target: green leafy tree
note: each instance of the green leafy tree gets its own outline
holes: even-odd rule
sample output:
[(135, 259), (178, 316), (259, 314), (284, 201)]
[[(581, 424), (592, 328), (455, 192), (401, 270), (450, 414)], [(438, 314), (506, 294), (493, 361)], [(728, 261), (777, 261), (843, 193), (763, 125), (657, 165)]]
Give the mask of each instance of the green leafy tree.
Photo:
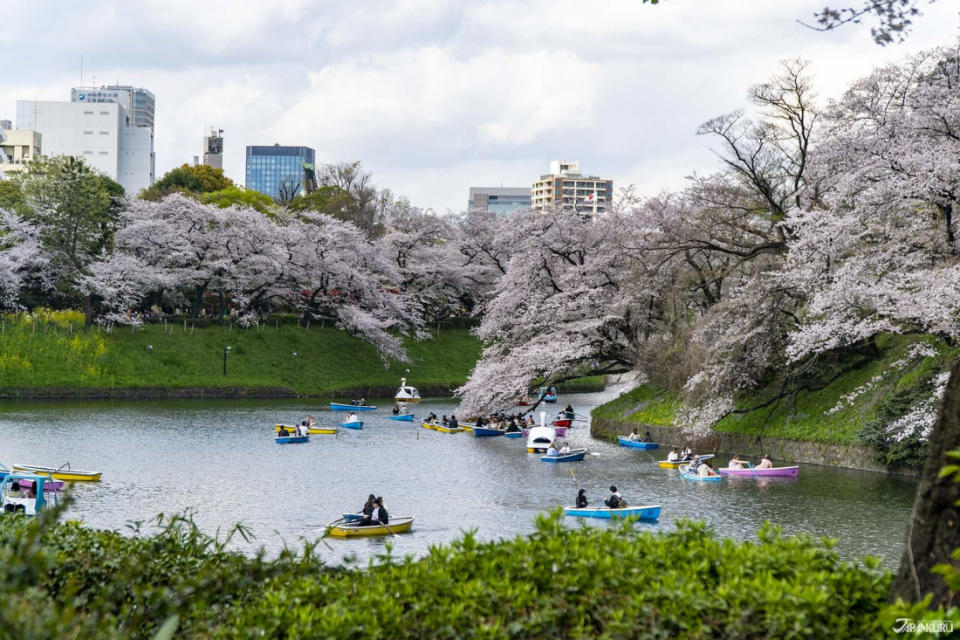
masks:
[(19, 183), (15, 180), (0, 180), (0, 209), (5, 209), (23, 216), (27, 210), (25, 199)]
[(68, 156), (57, 156), (31, 162), (28, 169), (20, 179), (20, 185), (26, 209), (23, 218), (39, 226), (41, 241), (53, 273), (54, 304), (58, 306), (72, 306), (82, 301), (88, 324), (92, 322), (94, 311), (94, 300), (91, 294), (85, 293), (78, 288), (78, 280), (110, 245), (116, 227), (124, 193), (122, 186), (88, 166), (80, 159)]
[(236, 186), (232, 180), (224, 175), (223, 170), (205, 165), (191, 165), (185, 164), (168, 172), (152, 186), (140, 192), (139, 197), (146, 200), (157, 201), (172, 193), (197, 194), (204, 194), (220, 191)]
[(216, 191), (202, 194), (199, 200), (205, 204), (211, 204), (221, 208), (227, 208), (231, 206), (235, 206), (254, 209), (261, 213), (272, 215), (277, 207), (273, 199), (266, 195), (259, 192), (233, 185)]

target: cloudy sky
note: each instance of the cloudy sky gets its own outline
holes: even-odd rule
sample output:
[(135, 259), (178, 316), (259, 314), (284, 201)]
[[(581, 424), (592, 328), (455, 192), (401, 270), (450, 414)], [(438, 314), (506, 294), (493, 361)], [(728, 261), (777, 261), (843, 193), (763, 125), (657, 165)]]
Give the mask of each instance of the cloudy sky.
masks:
[[(548, 169), (550, 159), (579, 160), (583, 170), (652, 192), (681, 185), (684, 175), (716, 168), (709, 141), (693, 134), (701, 121), (745, 105), (745, 89), (777, 72), (777, 60), (800, 55), (811, 61), (820, 94), (828, 98), (873, 67), (924, 48), (951, 43), (958, 35), (960, 2), (945, 0), (927, 6), (907, 43), (880, 48), (871, 42), (868, 25), (852, 25), (832, 33), (817, 33), (798, 24), (824, 5), (826, 0), (665, 0), (653, 7), (636, 0), (473, 0), (324, 1), (310, 0), (83, 0), (4, 0), (0, 10), (0, 117), (14, 120), (16, 99), (69, 99), (70, 87), (79, 85), (82, 55), (85, 85), (117, 82), (146, 87), (157, 96), (156, 150), (158, 175), (199, 155), (205, 127), (225, 129), (225, 173), (243, 183), (245, 145), (278, 143), (314, 147), (319, 162), (361, 159), (380, 185), (408, 195), (415, 204), (440, 211), (464, 209), (469, 186), (523, 186)], [(863, 0), (836, 0), (830, 5), (860, 4)]]

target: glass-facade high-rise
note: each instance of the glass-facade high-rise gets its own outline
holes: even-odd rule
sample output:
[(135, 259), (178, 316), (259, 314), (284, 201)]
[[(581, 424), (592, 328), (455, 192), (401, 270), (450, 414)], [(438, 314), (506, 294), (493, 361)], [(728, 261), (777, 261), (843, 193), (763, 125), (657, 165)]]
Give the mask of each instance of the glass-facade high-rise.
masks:
[(305, 180), (308, 173), (312, 174), (315, 160), (315, 152), (312, 148), (301, 146), (283, 146), (276, 144), (270, 146), (246, 146), (246, 161), (245, 184), (246, 188), (260, 192), (275, 199), (288, 199), (305, 192)]

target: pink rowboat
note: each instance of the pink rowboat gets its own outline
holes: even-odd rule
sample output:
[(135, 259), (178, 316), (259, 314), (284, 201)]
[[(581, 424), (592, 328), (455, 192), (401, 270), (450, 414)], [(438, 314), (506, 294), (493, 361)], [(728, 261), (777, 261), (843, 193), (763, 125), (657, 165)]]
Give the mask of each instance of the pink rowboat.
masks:
[[(64, 485), (64, 481), (57, 481), (50, 479), (44, 484), (44, 492), (51, 492), (63, 490)], [(31, 489), (35, 486), (35, 481), (23, 480), (19, 480), (20, 488)]]
[(721, 468), (717, 470), (721, 475), (729, 476), (748, 477), (797, 477), (798, 473), (798, 466), (790, 466), (788, 467), (775, 467), (767, 469), (758, 469), (754, 468), (740, 469), (735, 469)]
[[(563, 437), (566, 435), (567, 427), (563, 426), (559, 427), (553, 427), (555, 431), (555, 437)], [(529, 428), (523, 428), (523, 435), (529, 435)]]

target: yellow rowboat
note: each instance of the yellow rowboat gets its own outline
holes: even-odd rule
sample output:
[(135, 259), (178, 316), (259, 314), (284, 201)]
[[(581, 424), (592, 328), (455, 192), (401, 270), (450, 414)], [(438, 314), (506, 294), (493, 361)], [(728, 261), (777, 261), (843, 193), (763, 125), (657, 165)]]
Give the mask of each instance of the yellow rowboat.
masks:
[[(664, 460), (657, 463), (660, 468), (678, 468), (682, 465), (690, 463), (690, 460), (682, 461), (677, 461), (673, 462)], [(715, 456), (712, 454), (705, 454), (699, 456), (700, 461), (710, 460)]]
[(422, 422), (421, 426), (425, 429), (433, 430), (437, 430), (440, 425), (433, 423), (426, 422)]
[(474, 429), (474, 425), (469, 423), (464, 422), (460, 421), (462, 422), (458, 422), (458, 424), (461, 430), (465, 431), (470, 432), (472, 433)]
[[(324, 427), (314, 426), (309, 428), (309, 434), (314, 435), (330, 435), (335, 434), (337, 430), (336, 427)], [(281, 426), (285, 426), (292, 434), (296, 427), (289, 425), (279, 425), (275, 425), (275, 431), (279, 433)]]
[(21, 464), (13, 464), (13, 470), (43, 476), (50, 477), (54, 479), (68, 481), (85, 481), (96, 482), (101, 480), (102, 472), (75, 470), (67, 468), (58, 468)]
[(459, 427), (452, 428), (446, 427), (442, 425), (435, 426), (436, 431), (444, 433), (459, 433), (465, 430)]
[(344, 523), (328, 525), (326, 532), (328, 536), (341, 538), (362, 537), (375, 537), (386, 536), (399, 533), (405, 533), (411, 530), (414, 517), (391, 517), (389, 524), (385, 525), (378, 524), (374, 525), (361, 526), (356, 523)]

